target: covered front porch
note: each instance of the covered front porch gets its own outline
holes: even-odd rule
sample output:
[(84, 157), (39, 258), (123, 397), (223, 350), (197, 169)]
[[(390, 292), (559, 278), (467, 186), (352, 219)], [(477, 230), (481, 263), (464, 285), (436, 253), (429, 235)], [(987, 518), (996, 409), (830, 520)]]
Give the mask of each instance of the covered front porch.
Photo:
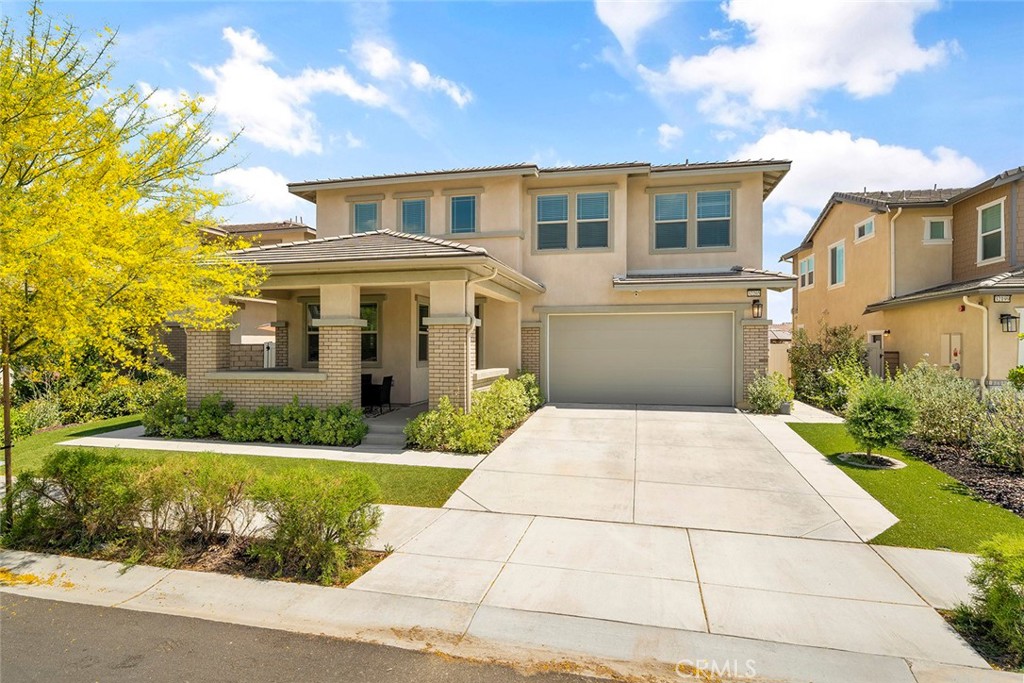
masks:
[(349, 402), (360, 406), (367, 378), (376, 387), (390, 387), (390, 404), (402, 406), (426, 402), (433, 408), (444, 395), (463, 409), (471, 409), (472, 392), (520, 368), (521, 297), (526, 292), (543, 292), (543, 287), (475, 247), (433, 239), (383, 231), (236, 251), (232, 256), (265, 265), (269, 271), (258, 308), (273, 319), (256, 321), (241, 308), (235, 323), (254, 325), (269, 335), (261, 346), (252, 336), (226, 330), (188, 332), (188, 402), (193, 407), (205, 396), (218, 393), (241, 407), (282, 404), (297, 396), (303, 404), (326, 406)]

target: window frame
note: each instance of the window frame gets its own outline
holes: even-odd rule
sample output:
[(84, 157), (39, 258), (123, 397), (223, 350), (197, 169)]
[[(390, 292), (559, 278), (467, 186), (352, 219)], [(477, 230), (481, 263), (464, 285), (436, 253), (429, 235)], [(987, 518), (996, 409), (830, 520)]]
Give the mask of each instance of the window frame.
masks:
[[(804, 290), (813, 288), (815, 283), (815, 254), (810, 255), (798, 260), (798, 290)], [(804, 264), (810, 262), (807, 271), (803, 270)]]
[[(615, 210), (615, 194), (619, 187), (615, 185), (536, 188), (529, 189), (527, 193), (531, 198), (531, 222), (532, 226), (531, 245), (531, 254), (536, 255), (573, 253), (574, 252), (584, 253), (609, 252), (614, 250)], [(578, 194), (599, 194), (608, 194), (607, 247), (578, 247)], [(568, 212), (566, 248), (538, 249), (539, 232), (538, 228), (538, 199), (543, 196), (567, 196)], [(604, 219), (587, 219), (582, 222), (599, 222)], [(550, 221), (550, 223), (559, 223), (562, 221)]]
[[(351, 203), (351, 213), (350, 217), (352, 234), (362, 234), (369, 232), (378, 231), (382, 229), (382, 201), (378, 199), (369, 199), (365, 200), (353, 200)], [(357, 211), (359, 206), (368, 206), (372, 204), (375, 208), (376, 216), (376, 226), (371, 230), (359, 231), (356, 217)]]
[[(415, 330), (416, 367), (427, 367), (429, 364), (429, 327), (423, 323), (424, 319), (430, 316), (429, 307), (429, 299), (419, 296), (415, 298), (416, 309)], [(421, 347), (420, 341), (422, 337), (426, 337), (426, 343), (425, 348)], [(421, 355), (421, 349), (427, 352)], [(426, 308), (425, 312), (421, 309)]]
[[(455, 190), (453, 191), (445, 191), (446, 199), (446, 234), (454, 236), (457, 235), (473, 235), (480, 234), (481, 196), (482, 192), (474, 190)], [(474, 200), (474, 216), (473, 229), (470, 231), (454, 231), (453, 221), (454, 217), (453, 204), (456, 199), (471, 198)]]
[[(924, 245), (947, 245), (952, 243), (952, 218), (948, 216), (932, 216), (923, 218), (923, 235), (922, 240)], [(943, 222), (943, 238), (931, 238), (931, 224), (934, 222)]]
[[(999, 199), (977, 207), (977, 267), (1001, 262), (1006, 260), (1006, 232), (1005, 197), (1000, 197)], [(982, 233), (982, 218), (984, 211), (999, 206), (1000, 226), (998, 230), (1000, 237), (1000, 255), (983, 259), (983, 238), (996, 232)]]
[[(676, 188), (668, 191), (656, 191), (651, 193), (650, 206), (651, 225), (650, 248), (650, 254), (661, 254), (682, 253), (692, 251), (692, 244), (690, 237), (692, 222), (690, 216), (690, 204), (692, 192), (688, 189)], [(685, 196), (686, 218), (681, 220), (675, 219), (657, 220), (657, 197), (669, 195), (681, 195)], [(660, 224), (685, 222), (684, 241), (686, 246), (680, 247), (657, 247), (657, 229)]]
[[(868, 240), (874, 237), (876, 233), (875, 217), (877, 217), (873, 215), (868, 218), (855, 224), (854, 229), (854, 245)], [(862, 235), (860, 233), (862, 227), (869, 225), (871, 226), (871, 230)]]
[[(845, 286), (846, 282), (845, 278), (847, 267), (845, 244), (846, 240), (844, 239), (833, 243), (828, 246), (828, 289), (831, 290)], [(842, 261), (842, 280), (837, 280), (834, 278), (832, 252), (837, 248), (841, 248), (843, 256)]]
[[(320, 330), (319, 326), (313, 325), (311, 321), (321, 319), (319, 318), (310, 318), (309, 307), (314, 305), (320, 307), (320, 302), (319, 298), (302, 298), (299, 302), (302, 306), (303, 325), (301, 366), (304, 368), (319, 368), (319, 350)], [(309, 343), (311, 335), (317, 337), (317, 359), (314, 361), (309, 359)]]
[[(573, 224), (573, 194), (568, 192), (539, 193), (533, 197), (534, 235), (533, 244), (535, 251), (544, 253), (557, 252), (565, 252), (570, 250), (570, 234)], [(540, 221), (538, 207), (540, 200), (545, 197), (565, 197), (566, 203), (566, 221)], [(560, 225), (565, 223), (565, 247), (551, 248), (541, 248), (540, 243), (540, 226), (545, 225)]]
[[(736, 247), (736, 224), (735, 217), (736, 193), (733, 188), (705, 188), (694, 191), (694, 250), (703, 252), (714, 251), (734, 251)], [(700, 246), (700, 225), (701, 221), (723, 220), (719, 218), (710, 218), (700, 219), (698, 212), (700, 194), (729, 192), (729, 245), (720, 245)]]
[[(422, 235), (430, 235), (430, 204), (429, 197), (402, 197), (397, 199), (397, 218), (396, 223), (397, 231), (405, 234)], [(406, 232), (404, 221), (404, 209), (407, 202), (423, 202), (424, 210), (423, 232)]]
[[(383, 366), (383, 326), (384, 303), (386, 297), (383, 295), (368, 295), (360, 297), (360, 319), (362, 319), (362, 307), (372, 305), (377, 307), (377, 330), (370, 330), (368, 325), (360, 328), (360, 355), (361, 367), (368, 368), (379, 368)], [(370, 361), (362, 361), (362, 343), (363, 335), (368, 335), (373, 334), (377, 337), (376, 344), (377, 356), (376, 360)]]

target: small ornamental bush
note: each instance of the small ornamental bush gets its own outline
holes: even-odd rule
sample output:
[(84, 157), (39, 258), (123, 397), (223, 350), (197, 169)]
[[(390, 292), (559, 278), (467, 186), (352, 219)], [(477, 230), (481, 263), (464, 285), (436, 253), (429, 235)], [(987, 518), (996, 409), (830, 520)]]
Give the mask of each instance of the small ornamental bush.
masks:
[(500, 376), (487, 390), (474, 392), (471, 412), (471, 416), (492, 427), (501, 433), (519, 424), (528, 416), (530, 402), (523, 383)]
[(47, 395), (24, 403), (14, 408), (11, 414), (13, 435), (16, 440), (30, 435), (38, 430), (61, 425), (61, 416), (59, 403), (51, 396)]
[(983, 412), (983, 407), (979, 399), (977, 385), (969, 379), (964, 379), (950, 369), (934, 366), (922, 361), (912, 368), (901, 371), (895, 379), (896, 384), (910, 396), (915, 408), (916, 418), (910, 435), (925, 444), (951, 447), (962, 449), (969, 447), (972, 437)]
[(197, 535), (207, 542), (212, 541), (217, 534), (226, 533), (233, 538), (245, 536), (249, 529), (250, 518), (245, 504), (246, 496), (256, 480), (256, 471), (252, 466), (241, 460), (230, 458), (199, 459), (183, 460), (177, 467), (182, 477), (187, 483), (177, 504), (177, 522), (181, 533), (185, 536)]
[(533, 412), (540, 408), (544, 404), (546, 400), (535, 375), (527, 372), (521, 372), (514, 380), (522, 384), (527, 396), (529, 411)]
[(469, 417), (459, 408), (455, 407), (447, 396), (442, 396), (436, 408), (421, 413), (407, 423), (404, 430), (408, 445), (417, 449), (451, 452), (462, 452), (460, 438), (469, 425)]
[(379, 524), (381, 511), (375, 503), (379, 498), (379, 489), (374, 481), (362, 473), (352, 472), (331, 476), (311, 470), (290, 472), (261, 480), (252, 492), (256, 508), (266, 516), (268, 523), (263, 535), (250, 546), (250, 551), (270, 572), (317, 581), (326, 585), (338, 582), (353, 563), (353, 559)]
[(893, 382), (874, 377), (868, 377), (851, 397), (846, 412), (846, 420), (849, 433), (871, 456), (873, 450), (898, 444), (911, 430), (915, 417), (912, 401), (908, 395)]
[(803, 328), (796, 330), (789, 353), (796, 398), (833, 411), (842, 411), (845, 407), (850, 390), (856, 388), (866, 375), (866, 368), (864, 364), (865, 350), (863, 341), (856, 333), (856, 327), (851, 325), (829, 326), (823, 319), (814, 342)]
[(999, 535), (981, 546), (969, 580), (976, 590), (970, 605), (961, 605), (954, 611), (954, 624), (983, 644), (984, 648), (1000, 658), (1002, 665), (1012, 668), (1024, 667), (1024, 536)]
[(1024, 365), (1020, 365), (1013, 368), (1009, 371), (1007, 379), (1011, 386), (1020, 391), (1024, 391)]
[(1024, 392), (1016, 390), (1010, 385), (989, 392), (986, 398), (987, 410), (981, 417), (976, 430), (973, 453), (979, 460), (1019, 473), (1024, 472)]
[(748, 387), (749, 402), (754, 412), (765, 414), (773, 414), (777, 413), (781, 404), (794, 401), (794, 393), (787, 379), (778, 371), (756, 378)]

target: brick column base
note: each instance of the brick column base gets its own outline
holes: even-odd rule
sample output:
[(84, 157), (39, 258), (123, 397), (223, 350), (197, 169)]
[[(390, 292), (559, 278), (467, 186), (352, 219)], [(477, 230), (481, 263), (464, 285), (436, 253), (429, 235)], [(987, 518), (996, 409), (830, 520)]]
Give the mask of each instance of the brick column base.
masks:
[(769, 345), (769, 338), (768, 331), (771, 321), (762, 319), (741, 321), (743, 332), (743, 369), (742, 373), (743, 383), (743, 402), (747, 401), (749, 397), (748, 386), (757, 378), (767, 373), (768, 369)]
[(328, 405), (349, 402), (357, 407), (361, 405), (361, 327), (353, 326), (320, 326), (319, 341), (319, 371), (328, 374), (327, 386), (324, 388)]
[(187, 364), (186, 368), (187, 400), (188, 407), (195, 408), (207, 392), (206, 381), (207, 373), (230, 368), (231, 347), (229, 330), (200, 330), (186, 329)]
[(521, 326), (521, 369), (525, 372), (534, 374), (540, 382), (540, 371), (541, 367), (540, 354), (540, 326)]
[(472, 372), (475, 365), (475, 329), (473, 325), (465, 324), (428, 324), (428, 352), (429, 364), (428, 383), (429, 405), (431, 409), (436, 407), (442, 396), (448, 396), (454, 405), (462, 408), (468, 412), (471, 407)]
[(286, 321), (276, 321), (272, 324), (275, 329), (275, 367), (281, 368), (288, 367), (289, 363), (289, 333)]

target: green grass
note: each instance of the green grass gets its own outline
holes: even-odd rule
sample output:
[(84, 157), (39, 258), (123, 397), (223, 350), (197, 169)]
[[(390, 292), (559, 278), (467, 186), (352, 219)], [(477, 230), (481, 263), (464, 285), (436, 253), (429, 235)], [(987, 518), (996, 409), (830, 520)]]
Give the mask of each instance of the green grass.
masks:
[[(193, 455), (200, 458), (241, 458), (260, 470), (270, 473), (283, 471), (292, 468), (313, 468), (326, 474), (353, 470), (365, 473), (377, 482), (381, 490), (381, 503), (426, 507), (441, 507), (469, 474), (471, 470), (372, 463), (354, 463), (301, 458), (289, 458), (202, 453)], [(38, 468), (47, 454), (56, 449), (59, 442), (137, 425), (139, 421), (136, 415), (105, 420), (38, 433), (16, 442), (13, 454), (13, 469), (15, 474), (21, 471)], [(119, 453), (145, 459), (157, 459), (182, 456), (181, 451), (159, 450), (119, 449)]]
[(871, 470), (850, 466), (838, 460), (837, 453), (863, 451), (850, 436), (844, 424), (791, 423), (791, 428), (841, 469), (899, 518), (900, 522), (873, 539), (874, 544), (932, 549), (947, 549), (960, 552), (975, 552), (981, 543), (1000, 533), (1024, 535), (1024, 519), (1005, 509), (977, 498), (966, 486), (926, 463), (897, 449), (881, 449), (881, 453), (902, 460), (908, 466), (898, 470)]

